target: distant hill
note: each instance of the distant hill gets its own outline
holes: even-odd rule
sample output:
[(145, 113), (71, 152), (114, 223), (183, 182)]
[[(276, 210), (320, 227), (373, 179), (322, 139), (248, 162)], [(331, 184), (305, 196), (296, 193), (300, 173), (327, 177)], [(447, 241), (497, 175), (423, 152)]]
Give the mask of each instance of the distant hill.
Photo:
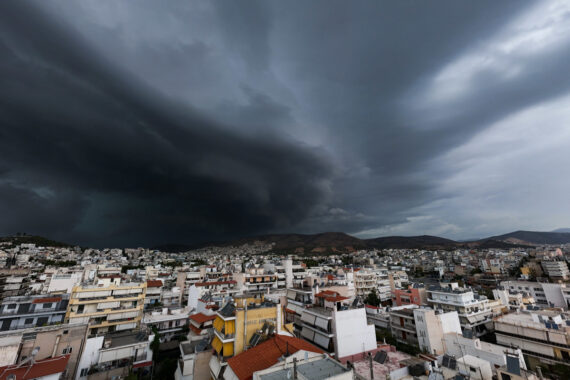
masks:
[(550, 232), (559, 233), (570, 233), (570, 228), (561, 228), (557, 229)]
[(35, 244), (36, 246), (49, 247), (72, 247), (73, 245), (67, 243), (56, 241), (46, 238), (40, 236), (30, 235), (18, 235), (12, 236), (0, 237), (0, 242), (9, 242), (11, 246), (16, 246), (20, 244)]
[(548, 232), (526, 231), (516, 231), (504, 235), (494, 236), (489, 239), (515, 244), (537, 245), (538, 244), (552, 244), (554, 245), (570, 243), (570, 233), (564, 232)]
[(449, 239), (448, 239), (435, 236), (424, 235), (420, 236), (396, 236), (382, 237), (364, 240), (367, 246), (371, 248), (386, 249), (420, 249), (424, 248), (443, 249), (447, 249), (454, 248), (462, 244)]
[(285, 234), (265, 235), (241, 239), (224, 244), (225, 245), (236, 245), (251, 244), (257, 242), (267, 243), (268, 244), (275, 243), (274, 250), (281, 251), (293, 250), (297, 248), (302, 248), (306, 251), (331, 249), (341, 251), (352, 251), (358, 249), (367, 247), (365, 241), (347, 234), (340, 232), (328, 232), (316, 234)]

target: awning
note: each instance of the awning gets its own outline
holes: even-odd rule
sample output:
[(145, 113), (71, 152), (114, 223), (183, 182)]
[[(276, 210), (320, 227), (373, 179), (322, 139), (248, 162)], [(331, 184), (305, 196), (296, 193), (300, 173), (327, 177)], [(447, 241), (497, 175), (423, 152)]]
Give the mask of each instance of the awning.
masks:
[(229, 342), (231, 343), (224, 343), (223, 346), (223, 356), (225, 357), (229, 356), (233, 356), (234, 349), (233, 344), (233, 342)]
[(218, 317), (214, 320), (213, 325), (213, 327), (217, 330), (221, 332), (224, 327), (224, 321), (219, 317)]
[(148, 362), (144, 362), (133, 364), (132, 368), (134, 369), (139, 368), (145, 367), (152, 366), (153, 362), (151, 361), (146, 361)]
[(222, 348), (222, 343), (217, 336), (214, 336), (212, 343), (212, 347), (214, 348), (217, 353), (221, 353), (220, 352)]
[(225, 334), (227, 335), (234, 334), (235, 332), (235, 321), (232, 320), (225, 323)]

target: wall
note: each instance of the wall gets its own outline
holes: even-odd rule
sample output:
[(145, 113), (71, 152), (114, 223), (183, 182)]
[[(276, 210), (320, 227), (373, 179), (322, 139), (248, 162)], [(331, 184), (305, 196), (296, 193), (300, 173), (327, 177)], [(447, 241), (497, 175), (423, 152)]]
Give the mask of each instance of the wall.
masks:
[[(240, 353), (244, 350), (244, 346), (248, 343), (253, 334), (260, 329), (266, 321), (272, 322), (276, 325), (276, 320), (277, 314), (276, 307), (265, 307), (263, 308), (247, 309), (247, 322), (244, 326), (245, 310), (236, 310), (236, 327), (234, 349), (234, 356)], [(244, 327), (247, 328), (246, 340), (244, 343)]]
[(104, 337), (102, 336), (93, 338), (87, 339), (84, 346), (83, 352), (79, 361), (79, 364), (75, 378), (76, 379), (86, 379), (87, 377), (80, 378), (81, 370), (85, 368), (89, 368), (98, 362), (99, 354), (99, 349), (102, 348), (103, 344)]
[(19, 347), (21, 339), (21, 335), (13, 335), (0, 338), (0, 366), (5, 366), (15, 364), (17, 359)]
[(333, 323), (335, 334), (335, 345), (336, 357), (339, 358), (356, 354), (376, 348), (376, 338), (374, 325), (367, 325), (366, 313), (363, 307), (358, 309), (354, 309), (342, 311), (334, 311), (333, 316)]

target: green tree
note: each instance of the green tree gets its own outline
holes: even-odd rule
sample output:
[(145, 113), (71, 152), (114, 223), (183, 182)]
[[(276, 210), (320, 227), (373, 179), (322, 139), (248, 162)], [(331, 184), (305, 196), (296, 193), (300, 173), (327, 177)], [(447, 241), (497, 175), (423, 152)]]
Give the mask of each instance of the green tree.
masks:
[(381, 302), (379, 298), (375, 289), (373, 289), (367, 296), (364, 301), (366, 304), (374, 306), (379, 306)]

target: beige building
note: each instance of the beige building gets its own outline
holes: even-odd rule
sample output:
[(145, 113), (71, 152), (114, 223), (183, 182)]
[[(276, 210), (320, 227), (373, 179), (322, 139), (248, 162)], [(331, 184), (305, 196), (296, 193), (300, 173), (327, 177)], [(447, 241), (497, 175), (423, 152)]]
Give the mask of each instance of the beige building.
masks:
[(34, 357), (35, 361), (69, 354), (70, 356), (66, 369), (61, 379), (74, 379), (79, 356), (81, 352), (87, 329), (87, 323), (70, 325), (66, 324), (33, 328), (13, 331), (8, 331), (0, 333), (0, 351), (4, 360), (1, 365), (18, 364), (29, 358), (35, 348), (39, 349)]
[(142, 318), (146, 291), (146, 282), (142, 283), (131, 283), (119, 284), (113, 283), (108, 286), (77, 286), (73, 288), (67, 312), (65, 318), (65, 323), (89, 323), (89, 335), (94, 335), (102, 333), (133, 329), (139, 327)]

